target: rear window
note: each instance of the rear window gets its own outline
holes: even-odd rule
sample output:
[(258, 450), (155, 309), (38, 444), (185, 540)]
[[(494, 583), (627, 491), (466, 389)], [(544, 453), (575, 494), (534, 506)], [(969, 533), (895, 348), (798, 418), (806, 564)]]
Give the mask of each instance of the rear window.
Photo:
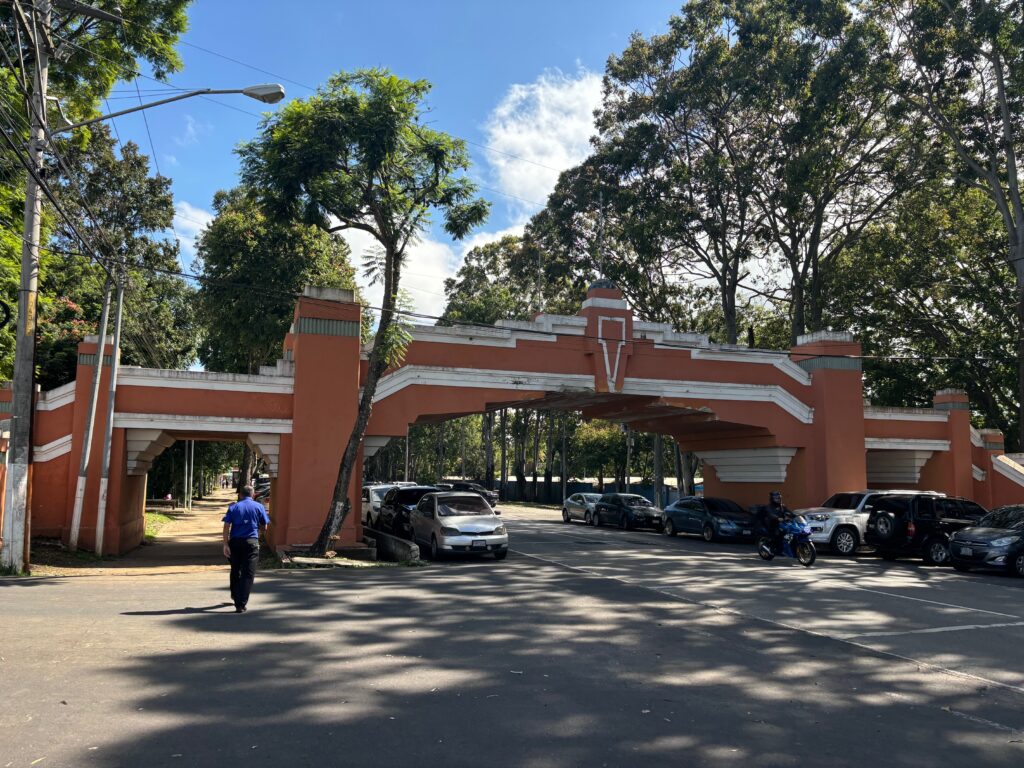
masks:
[(589, 503), (596, 502), (602, 498), (599, 494), (582, 494), (582, 498)]
[(853, 510), (857, 508), (865, 494), (839, 493), (834, 495), (824, 502), (823, 507), (837, 509)]
[(491, 508), (485, 500), (478, 496), (468, 496), (464, 497), (442, 497), (438, 499), (438, 511), (440, 516), (488, 515), (493, 514)]
[(894, 514), (898, 516), (902, 516), (908, 513), (910, 505), (910, 498), (902, 496), (883, 496), (874, 501), (874, 509), (879, 512), (886, 512)]
[(425, 495), (435, 490), (431, 488), (402, 488), (397, 491), (395, 500), (401, 504), (408, 505), (415, 504)]
[(646, 498), (642, 496), (630, 495), (622, 495), (622, 500), (625, 505), (632, 507), (651, 506), (651, 502)]
[(719, 514), (741, 515), (745, 516), (747, 514), (739, 505), (732, 501), (727, 499), (711, 499), (705, 498), (704, 503), (709, 512)]

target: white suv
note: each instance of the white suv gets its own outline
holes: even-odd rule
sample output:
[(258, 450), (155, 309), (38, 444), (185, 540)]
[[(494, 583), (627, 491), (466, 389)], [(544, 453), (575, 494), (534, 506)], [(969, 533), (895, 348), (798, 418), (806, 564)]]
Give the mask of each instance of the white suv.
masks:
[[(863, 491), (836, 493), (818, 507), (808, 508), (794, 511), (806, 518), (811, 529), (811, 539), (817, 546), (826, 545), (835, 553), (844, 556), (853, 556), (864, 541), (864, 537), (872, 499), (881, 495), (914, 493), (919, 495), (923, 491), (891, 490), (861, 490)], [(936, 492), (923, 492), (938, 496), (945, 496)]]

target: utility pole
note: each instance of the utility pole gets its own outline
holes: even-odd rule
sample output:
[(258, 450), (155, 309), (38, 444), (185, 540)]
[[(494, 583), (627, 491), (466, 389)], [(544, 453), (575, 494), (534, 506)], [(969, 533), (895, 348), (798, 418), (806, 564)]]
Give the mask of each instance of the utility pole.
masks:
[(188, 510), (192, 509), (193, 488), (194, 480), (194, 455), (195, 439), (189, 441), (189, 449), (190, 453), (189, 460), (189, 473), (188, 496)]
[(107, 416), (104, 428), (104, 438), (97, 515), (95, 552), (97, 556), (102, 556), (106, 513), (108, 499), (107, 495), (109, 480), (116, 392), (119, 367), (120, 341), (121, 336), (125, 283), (128, 276), (122, 271), (118, 271), (117, 279), (116, 309), (108, 391)]
[(631, 489), (631, 459), (632, 437), (628, 424), (623, 424), (623, 430), (625, 434), (626, 448), (625, 475), (625, 489), (626, 493), (630, 493)]
[(409, 481), (409, 452), (410, 448), (409, 433), (409, 428), (407, 424), (407, 433), (405, 439), (405, 449), (404, 466), (403, 481)]
[(15, 23), (21, 23), (35, 51), (36, 63), (30, 99), (31, 126), (28, 144), (29, 171), (26, 188), (15, 358), (12, 382), (13, 391), (7, 477), (0, 563), (4, 570), (18, 572), (24, 570), (29, 518), (28, 502), (35, 386), (34, 376), (41, 211), (42, 196), (37, 176), (41, 171), (46, 139), (45, 117), (49, 68), (49, 31), (51, 20), (51, 0), (36, 0), (31, 14), (26, 18), (19, 4), (14, 4)]
[(70, 551), (76, 551), (78, 543), (92, 442), (103, 363), (106, 346), (106, 335), (112, 289), (112, 282), (109, 276), (105, 285), (98, 336), (96, 359), (93, 371), (93, 375), (78, 478), (74, 503), (69, 545)]

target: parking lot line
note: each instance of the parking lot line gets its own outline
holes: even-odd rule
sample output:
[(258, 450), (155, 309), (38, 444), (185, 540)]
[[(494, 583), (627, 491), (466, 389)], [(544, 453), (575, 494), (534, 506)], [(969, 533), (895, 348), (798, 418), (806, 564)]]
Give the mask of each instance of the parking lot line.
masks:
[(864, 638), (875, 638), (950, 632), (972, 630), (1014, 627), (1024, 627), (1024, 621), (1012, 622), (986, 624), (956, 625), (892, 632), (878, 632), (862, 633), (840, 636), (844, 640)]

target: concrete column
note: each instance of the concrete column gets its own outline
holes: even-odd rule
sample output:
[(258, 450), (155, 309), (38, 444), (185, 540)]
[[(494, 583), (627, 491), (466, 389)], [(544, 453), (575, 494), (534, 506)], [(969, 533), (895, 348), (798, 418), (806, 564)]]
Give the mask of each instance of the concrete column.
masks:
[(814, 409), (814, 419), (809, 431), (809, 441), (793, 462), (802, 465), (806, 498), (793, 500), (799, 504), (819, 504), (835, 492), (856, 490), (866, 487), (866, 464), (861, 347), (850, 333), (822, 331), (799, 337), (791, 352), (792, 359), (811, 375), (811, 404)]
[(972, 474), (972, 449), (970, 429), (970, 406), (967, 394), (964, 390), (954, 389), (938, 390), (933, 399), (933, 406), (935, 410), (947, 412), (946, 433), (950, 446), (946, 456), (933, 455), (932, 461), (940, 460), (943, 465), (942, 474), (945, 487), (940, 489), (948, 494), (972, 498), (974, 493), (974, 482)]

